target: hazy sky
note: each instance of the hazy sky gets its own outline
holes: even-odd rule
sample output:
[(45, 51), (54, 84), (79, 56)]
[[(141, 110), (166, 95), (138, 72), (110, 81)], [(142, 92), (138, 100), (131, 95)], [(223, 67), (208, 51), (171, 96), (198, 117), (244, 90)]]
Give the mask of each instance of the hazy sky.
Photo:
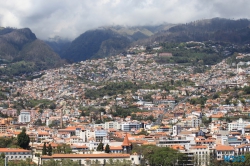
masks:
[(21, 28), (28, 27), (41, 39), (45, 39), (58, 35), (65, 38), (73, 39), (87, 30), (107, 25), (126, 25), (130, 26), (137, 25), (151, 25), (160, 24), (165, 22), (170, 23), (184, 23), (201, 19), (219, 17), (235, 19), (240, 18), (250, 18), (250, 0), (0, 0), (0, 26), (7, 26)]

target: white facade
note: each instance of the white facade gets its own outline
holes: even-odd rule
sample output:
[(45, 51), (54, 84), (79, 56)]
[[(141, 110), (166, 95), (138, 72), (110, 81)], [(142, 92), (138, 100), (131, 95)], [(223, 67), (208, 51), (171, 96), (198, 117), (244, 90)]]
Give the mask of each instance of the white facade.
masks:
[(173, 136), (177, 136), (181, 131), (181, 126), (179, 125), (174, 125), (172, 130), (173, 134)]
[(217, 160), (224, 160), (224, 157), (227, 156), (233, 156), (235, 155), (235, 151), (234, 147), (223, 145), (219, 145), (215, 148), (216, 152)]
[(194, 128), (199, 127), (201, 123), (201, 120), (197, 118), (198, 119), (192, 119), (191, 122), (191, 126)]
[(132, 130), (133, 128), (133, 130), (137, 130), (140, 129), (141, 125), (138, 123), (125, 123), (121, 124), (121, 130), (124, 131), (128, 132)]
[(103, 128), (108, 129), (112, 128), (116, 130), (122, 129), (120, 127), (120, 124), (119, 123), (114, 121), (109, 121), (111, 122), (105, 122), (105, 127)]
[(19, 117), (19, 123), (26, 123), (30, 122), (31, 118), (30, 112), (28, 111), (21, 111)]
[(96, 130), (95, 133), (95, 140), (98, 142), (100, 142), (106, 139), (107, 139), (108, 134), (106, 130)]
[(92, 139), (95, 138), (95, 131), (90, 129), (89, 131), (89, 129), (87, 130), (86, 131), (87, 142)]
[(8, 158), (8, 160), (27, 160), (25, 159), (30, 158), (32, 157), (31, 152), (30, 150), (21, 149), (13, 148), (0, 148), (0, 153), (4, 153), (6, 155), (4, 156)]
[(241, 118), (239, 120), (229, 123), (228, 124), (228, 131), (232, 131), (243, 130), (245, 126), (250, 125), (250, 122), (246, 121), (242, 121), (244, 120)]
[(205, 166), (209, 164), (210, 155), (210, 151), (208, 147), (203, 145), (204, 146), (191, 146), (189, 150), (190, 153), (191, 151), (194, 155), (194, 161), (196, 164), (197, 165), (201, 166)]
[(114, 162), (120, 160), (122, 163), (124, 160), (129, 162), (134, 165), (140, 165), (142, 156), (137, 154), (131, 154), (133, 155), (127, 154), (118, 154), (120, 153), (114, 154), (110, 154), (102, 153), (100, 154), (55, 154), (51, 156), (43, 156), (41, 157), (42, 163), (43, 163), (48, 160), (52, 159), (57, 160), (61, 160), (66, 158), (72, 160), (72, 161), (76, 161), (86, 166), (89, 166), (93, 164), (98, 164), (102, 165), (106, 163), (109, 163), (112, 159)]

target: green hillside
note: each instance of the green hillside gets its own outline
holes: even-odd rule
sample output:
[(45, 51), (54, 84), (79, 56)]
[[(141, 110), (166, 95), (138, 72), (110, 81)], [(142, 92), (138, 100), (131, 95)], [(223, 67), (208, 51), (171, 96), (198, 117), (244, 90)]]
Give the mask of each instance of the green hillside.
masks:
[(0, 30), (0, 60), (1, 58), (0, 64), (4, 65), (5, 67), (0, 68), (0, 74), (9, 76), (14, 75), (18, 75), (32, 72), (51, 68), (60, 66), (64, 63), (59, 56), (45, 43), (42, 41), (37, 39), (35, 35), (29, 28), (20, 29), (4, 28)]

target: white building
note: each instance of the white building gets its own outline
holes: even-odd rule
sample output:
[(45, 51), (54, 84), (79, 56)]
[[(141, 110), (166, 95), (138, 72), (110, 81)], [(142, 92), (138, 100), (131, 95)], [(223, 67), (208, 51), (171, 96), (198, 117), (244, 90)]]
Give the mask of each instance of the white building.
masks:
[(224, 160), (225, 157), (229, 156), (233, 156), (235, 155), (235, 151), (234, 147), (225, 145), (219, 145), (215, 147), (216, 152), (217, 160)]
[(210, 154), (210, 150), (209, 150), (208, 146), (204, 145), (199, 145), (201, 146), (192, 146), (189, 148), (189, 152), (192, 152), (194, 155), (194, 162), (197, 164), (195, 165), (204, 166), (209, 165)]
[(137, 130), (141, 128), (141, 124), (137, 123), (125, 123), (121, 124), (121, 130), (124, 131), (128, 132), (132, 130)]
[(0, 148), (0, 153), (4, 153), (5, 155), (6, 158), (7, 156), (8, 160), (27, 160), (25, 159), (30, 158), (32, 157), (31, 150), (20, 149), (14, 148)]
[(177, 136), (181, 131), (181, 126), (179, 125), (174, 125), (172, 128), (173, 136)]
[(102, 141), (107, 139), (108, 135), (107, 131), (105, 130), (96, 130), (95, 133), (95, 140), (98, 142), (102, 142)]
[(246, 121), (242, 121), (244, 120), (241, 118), (239, 120), (229, 123), (228, 124), (228, 131), (236, 131), (241, 130), (241, 131), (246, 127), (244, 126), (250, 125), (250, 122)]
[(200, 126), (202, 121), (200, 120), (202, 119), (194, 118), (191, 120), (191, 125), (194, 129), (195, 128)]
[(140, 165), (142, 156), (135, 153), (131, 155), (129, 154), (122, 154), (118, 153), (114, 154), (106, 153), (101, 153), (99, 154), (54, 154), (51, 156), (42, 156), (41, 159), (42, 163), (43, 163), (48, 160), (52, 159), (56, 160), (69, 159), (73, 161), (77, 161), (78, 162), (82, 165), (89, 166), (94, 163), (94, 164), (98, 164), (102, 165), (106, 163), (109, 163), (111, 160), (116, 161), (120, 160), (122, 162), (125, 160), (131, 162), (131, 164), (138, 165)]
[(112, 129), (119, 130), (120, 128), (120, 124), (119, 123), (114, 121), (109, 121), (111, 122), (105, 122), (105, 127), (103, 128), (107, 129), (114, 128)]
[(26, 110), (21, 110), (19, 117), (19, 123), (26, 123), (30, 122), (31, 118), (30, 112)]

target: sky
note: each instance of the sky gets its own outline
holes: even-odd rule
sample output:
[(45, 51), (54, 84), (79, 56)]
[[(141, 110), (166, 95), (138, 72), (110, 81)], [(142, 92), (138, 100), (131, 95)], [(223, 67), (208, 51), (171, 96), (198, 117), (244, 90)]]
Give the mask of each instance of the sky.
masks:
[(128, 26), (147, 25), (158, 25), (164, 23), (186, 23), (192, 21), (217, 17), (233, 19), (246, 18), (250, 18), (250, 0), (0, 0), (0, 26), (4, 27), (29, 28), (35, 33), (38, 38), (45, 40), (51, 37), (58, 36), (72, 40), (81, 34), (88, 30), (103, 26), (120, 25)]

